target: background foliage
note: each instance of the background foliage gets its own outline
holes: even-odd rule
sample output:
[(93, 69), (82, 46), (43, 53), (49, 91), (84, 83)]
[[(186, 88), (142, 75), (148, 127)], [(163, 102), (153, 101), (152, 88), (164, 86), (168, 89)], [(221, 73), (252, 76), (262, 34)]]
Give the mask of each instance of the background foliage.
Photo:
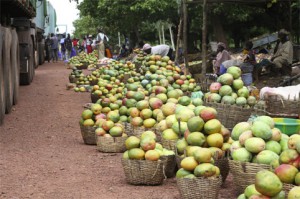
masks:
[[(108, 35), (111, 40), (111, 44), (118, 44), (117, 33), (120, 32), (122, 36), (122, 44), (125, 38), (129, 38), (132, 48), (141, 40), (147, 41), (153, 43), (159, 43), (156, 25), (158, 21), (162, 21), (173, 24), (173, 31), (176, 38), (180, 16), (180, 0), (87, 0), (83, 0), (78, 6), (80, 13), (80, 18), (74, 22), (76, 38), (89, 34), (97, 35), (97, 28), (101, 28)], [(293, 41), (299, 43), (300, 27), (299, 21), (300, 11), (300, 2), (296, 0), (292, 0), (291, 4), (274, 0), (270, 0), (268, 3), (247, 5), (243, 4), (232, 4), (228, 3), (214, 4), (209, 4), (208, 15), (208, 41), (224, 41), (232, 46), (237, 48), (241, 47), (246, 40), (258, 36), (262, 34), (275, 32), (282, 28), (284, 28), (292, 32), (294, 36)], [(190, 4), (188, 7), (188, 38), (190, 52), (200, 46), (202, 21), (202, 4)], [(292, 24), (289, 23), (289, 12), (291, 8), (292, 14)], [(165, 30), (166, 39), (169, 40), (169, 31)]]

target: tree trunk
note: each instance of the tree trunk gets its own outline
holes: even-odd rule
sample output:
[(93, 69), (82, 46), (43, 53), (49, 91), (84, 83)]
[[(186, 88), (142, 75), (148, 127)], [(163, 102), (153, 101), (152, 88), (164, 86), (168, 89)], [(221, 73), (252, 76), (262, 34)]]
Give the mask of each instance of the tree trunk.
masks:
[(174, 42), (174, 38), (172, 30), (172, 25), (170, 25), (168, 26), (170, 33), (170, 38), (172, 46), (173, 51), (175, 48)]
[(183, 20), (181, 15), (180, 21), (178, 27), (178, 32), (177, 36), (176, 49), (175, 59), (175, 63), (179, 63), (178, 59), (179, 57), (179, 47), (180, 41), (182, 30), (182, 22)]
[(140, 41), (141, 40), (140, 35), (138, 28), (137, 26), (135, 29), (135, 33), (137, 41)]
[(185, 71), (184, 70), (185, 75), (188, 74), (188, 58), (187, 53), (188, 55), (187, 48), (188, 50), (187, 39), (187, 29), (188, 17), (186, 0), (183, 0), (183, 26), (184, 24), (183, 29), (183, 43), (184, 55)]
[(162, 43), (165, 44), (165, 39), (164, 28), (164, 24), (161, 25), (162, 37)]
[(202, 77), (203, 79), (206, 73), (206, 62), (207, 48), (206, 44), (207, 28), (207, 0), (204, 0), (203, 3), (203, 17), (202, 34)]
[(212, 19), (214, 26), (213, 25), (213, 30), (215, 37), (214, 39), (218, 42), (222, 42), (226, 44), (227, 47), (227, 45), (226, 36), (221, 22), (222, 18), (221, 16), (213, 16)]

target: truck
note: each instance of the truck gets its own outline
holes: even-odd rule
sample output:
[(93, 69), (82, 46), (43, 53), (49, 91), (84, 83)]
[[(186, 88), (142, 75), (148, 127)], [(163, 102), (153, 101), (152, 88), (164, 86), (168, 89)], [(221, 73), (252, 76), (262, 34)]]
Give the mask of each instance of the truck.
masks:
[(9, 114), (11, 112), (13, 105), (17, 104), (19, 96), (19, 85), (29, 85), (33, 80), (37, 66), (44, 62), (44, 52), (45, 38), (44, 32), (46, 21), (48, 14), (44, 12), (48, 10), (49, 4), (46, 0), (0, 0), (1, 19), (0, 22), (0, 80), (0, 125), (3, 123), (5, 114)]
[(36, 25), (37, 41), (36, 57), (36, 62), (40, 65), (42, 65), (45, 61), (45, 52), (44, 54), (45, 47), (45, 43), (46, 37), (55, 32), (56, 22), (56, 12), (51, 3), (45, 0), (41, 0), (36, 2), (36, 16), (33, 20), (33, 21)]

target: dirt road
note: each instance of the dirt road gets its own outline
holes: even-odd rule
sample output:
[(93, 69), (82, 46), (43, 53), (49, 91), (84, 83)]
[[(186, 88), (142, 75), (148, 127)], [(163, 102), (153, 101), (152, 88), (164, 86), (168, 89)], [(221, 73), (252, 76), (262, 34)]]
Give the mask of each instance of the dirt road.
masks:
[[(40, 199), (97, 199), (173, 199), (180, 198), (175, 179), (167, 179), (162, 186), (133, 186), (126, 183), (121, 164), (121, 154), (107, 154), (98, 152), (95, 146), (88, 146), (83, 143), (78, 122), (85, 103), (91, 102), (89, 93), (77, 93), (65, 90), (69, 72), (62, 63), (46, 63), (37, 69), (34, 81), (30, 86), (21, 86), (20, 91), (20, 97), (19, 102), (14, 108), (13, 112), (5, 117), (4, 125), (0, 126), (0, 198), (11, 199), (25, 198)], [(232, 182), (228, 180), (227, 189), (223, 188), (219, 198), (234, 198)]]

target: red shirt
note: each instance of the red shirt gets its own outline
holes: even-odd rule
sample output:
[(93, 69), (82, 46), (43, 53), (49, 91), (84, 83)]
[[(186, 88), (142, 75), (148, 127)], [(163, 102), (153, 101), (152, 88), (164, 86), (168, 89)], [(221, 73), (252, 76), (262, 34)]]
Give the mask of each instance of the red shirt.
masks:
[(74, 39), (72, 40), (73, 46), (77, 46), (78, 42), (78, 40), (76, 39)]

